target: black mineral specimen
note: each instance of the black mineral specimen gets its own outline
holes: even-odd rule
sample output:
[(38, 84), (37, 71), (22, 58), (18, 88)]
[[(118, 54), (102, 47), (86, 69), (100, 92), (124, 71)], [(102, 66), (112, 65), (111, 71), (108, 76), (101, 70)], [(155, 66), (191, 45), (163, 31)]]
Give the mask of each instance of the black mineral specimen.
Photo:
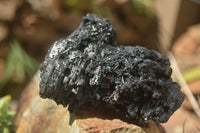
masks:
[(95, 108), (105, 108), (116, 113), (125, 118), (129, 119), (133, 119), (139, 122), (144, 122), (149, 120), (153, 120), (159, 123), (166, 122), (169, 118), (181, 105), (184, 99), (184, 95), (180, 90), (180, 86), (176, 83), (172, 81), (171, 76), (172, 70), (168, 59), (157, 52), (153, 50), (149, 50), (143, 47), (119, 46), (115, 45), (116, 38), (116, 34), (110, 22), (106, 19), (100, 19), (93, 14), (89, 14), (83, 18), (83, 21), (78, 29), (66, 38), (56, 41), (48, 52), (40, 69), (40, 96), (43, 98), (49, 98), (64, 106), (69, 105), (70, 112), (77, 113), (88, 110), (95, 110)]

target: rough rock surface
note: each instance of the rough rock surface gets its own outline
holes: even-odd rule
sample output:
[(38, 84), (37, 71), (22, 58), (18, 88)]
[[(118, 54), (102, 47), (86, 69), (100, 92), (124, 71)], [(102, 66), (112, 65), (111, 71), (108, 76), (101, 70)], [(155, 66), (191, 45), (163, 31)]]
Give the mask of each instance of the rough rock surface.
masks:
[(70, 115), (68, 109), (56, 104), (53, 100), (40, 98), (38, 94), (39, 92), (39, 81), (38, 74), (36, 74), (34, 78), (26, 88), (22, 94), (21, 98), (19, 102), (17, 117), (16, 116), (15, 122), (17, 126), (17, 133), (78, 133), (76, 132), (83, 133), (138, 133), (161, 133), (160, 129), (159, 131), (159, 126), (155, 123), (150, 123), (148, 124), (147, 128), (136, 126), (138, 125), (128, 124), (118, 119), (110, 120), (105, 120), (96, 118), (82, 119), (76, 119), (72, 125), (69, 125), (69, 119)]
[(169, 118), (181, 105), (184, 99), (184, 95), (180, 90), (180, 86), (171, 79), (171, 71), (169, 60), (157, 52), (142, 47), (120, 46), (115, 45), (116, 38), (116, 34), (112, 26), (107, 19), (100, 19), (93, 14), (88, 14), (83, 20), (79, 28), (66, 38), (56, 41), (48, 52), (40, 69), (40, 96), (43, 98), (48, 98), (53, 99), (57, 103), (66, 106), (69, 104), (69, 111), (76, 114), (81, 114), (83, 111), (100, 109), (103, 110), (108, 110), (121, 119), (125, 119), (133, 121), (144, 122), (149, 120), (153, 120), (157, 122), (166, 122)]
[(39, 78), (38, 73), (37, 73), (34, 78), (29, 84), (23, 92), (19, 102), (17, 116), (15, 121), (17, 128), (16, 133), (69, 133), (70, 131), (69, 118), (69, 112), (67, 109), (57, 105), (54, 101), (40, 98), (38, 94), (39, 92)]

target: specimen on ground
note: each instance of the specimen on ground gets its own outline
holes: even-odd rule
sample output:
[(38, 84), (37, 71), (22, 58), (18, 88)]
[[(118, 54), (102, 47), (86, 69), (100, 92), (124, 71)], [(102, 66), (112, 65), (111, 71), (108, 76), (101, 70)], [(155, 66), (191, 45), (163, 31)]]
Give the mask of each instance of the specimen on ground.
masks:
[(130, 46), (124, 46), (116, 45), (116, 33), (108, 20), (99, 18), (93, 14), (89, 14), (83, 18), (83, 20), (81, 24), (72, 34), (65, 38), (56, 41), (49, 50), (40, 69), (40, 96), (43, 98), (49, 98), (54, 100), (58, 104), (65, 106), (69, 105), (69, 111), (76, 114), (80, 114), (84, 111), (94, 110), (98, 109), (107, 110), (116, 114), (121, 118), (131, 119), (140, 122), (151, 120), (159, 123), (166, 122), (169, 118), (181, 105), (184, 99), (184, 94), (180, 91), (180, 87), (177, 83), (172, 81), (171, 76), (172, 70), (170, 67), (170, 63), (168, 58), (153, 50), (149, 50), (143, 47), (138, 46), (134, 47)]

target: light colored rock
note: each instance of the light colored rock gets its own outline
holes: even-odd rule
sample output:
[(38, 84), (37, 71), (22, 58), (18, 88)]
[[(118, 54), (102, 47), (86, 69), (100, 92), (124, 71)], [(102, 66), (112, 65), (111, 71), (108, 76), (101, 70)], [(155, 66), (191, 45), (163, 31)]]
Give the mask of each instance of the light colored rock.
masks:
[(43, 99), (39, 97), (39, 82), (38, 75), (36, 75), (29, 85), (27, 87), (25, 91), (24, 91), (20, 100), (17, 118), (16, 119), (16, 123), (18, 127), (17, 132), (18, 133), (65, 133), (69, 132), (69, 113), (67, 109), (57, 105), (54, 101), (46, 99)]
[(86, 133), (97, 133), (95, 132), (102, 133), (108, 133), (113, 132), (117, 133), (121, 132), (120, 133), (124, 132), (129, 133), (146, 133), (142, 128), (135, 125), (129, 124), (128, 124), (117, 119), (111, 120), (105, 120), (97, 118), (87, 118), (89, 119), (77, 120), (72, 124), (71, 133), (81, 132)]

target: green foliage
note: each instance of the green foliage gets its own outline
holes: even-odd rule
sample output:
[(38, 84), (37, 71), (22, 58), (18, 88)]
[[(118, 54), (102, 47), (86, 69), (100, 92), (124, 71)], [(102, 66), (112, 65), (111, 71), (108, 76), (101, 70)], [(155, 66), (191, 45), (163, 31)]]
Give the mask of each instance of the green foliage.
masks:
[(18, 81), (23, 82), (25, 80), (26, 74), (31, 77), (37, 70), (39, 66), (39, 64), (36, 60), (32, 58), (21, 48), (19, 44), (16, 40), (12, 40), (10, 44), (11, 49), (7, 59), (6, 73), (7, 79), (10, 79), (14, 77), (18, 79)]
[(66, 5), (73, 8), (73, 9), (81, 11), (87, 9), (90, 11), (88, 12), (95, 13), (97, 16), (102, 17), (106, 17), (106, 14), (108, 17), (109, 9), (109, 8), (102, 4), (96, 4), (94, 0), (65, 0)]
[(151, 0), (132, 0), (132, 3), (138, 14), (143, 14), (143, 13), (148, 17), (152, 18), (156, 15), (155, 14), (153, 6), (153, 1)]
[(0, 83), (0, 96), (3, 94), (1, 93), (8, 85), (14, 81), (16, 81), (19, 83), (24, 82), (27, 76), (32, 77), (38, 69), (39, 67), (39, 62), (38, 62), (33, 58), (28, 55), (20, 46), (18, 42), (16, 40), (12, 40), (10, 43), (10, 51), (7, 58), (6, 63), (6, 71), (5, 73), (6, 77), (4, 81)]
[[(88, 7), (89, 11), (92, 13), (94, 13), (101, 17), (106, 17), (104, 16), (108, 15), (110, 8), (105, 6), (104, 4), (97, 4), (95, 3), (99, 3), (94, 0), (65, 0), (65, 2), (68, 7), (72, 7), (74, 9), (78, 10), (82, 10)], [(153, 0), (131, 0), (132, 4), (135, 9), (137, 14), (142, 15), (144, 15), (150, 18), (153, 18), (155, 15), (153, 4)], [(114, 0), (113, 1), (114, 3)]]
[(78, 5), (79, 1), (80, 0), (65, 0), (66, 4), (71, 7), (74, 7)]
[(14, 115), (15, 117), (16, 112), (12, 111), (9, 110), (9, 103), (11, 99), (11, 96), (7, 95), (8, 96), (5, 96), (1, 98), (0, 99), (0, 133), (13, 133), (15, 132), (14, 128), (15, 128), (13, 121)]
[(93, 2), (95, 1), (90, 0), (89, 3), (89, 9), (91, 13), (95, 13), (98, 17), (103, 18), (105, 18), (107, 16), (111, 16), (110, 8), (101, 4), (98, 5)]
[(200, 79), (200, 66), (196, 67), (190, 70), (183, 74), (183, 76), (185, 80), (187, 83), (193, 81), (198, 80), (196, 79)]

